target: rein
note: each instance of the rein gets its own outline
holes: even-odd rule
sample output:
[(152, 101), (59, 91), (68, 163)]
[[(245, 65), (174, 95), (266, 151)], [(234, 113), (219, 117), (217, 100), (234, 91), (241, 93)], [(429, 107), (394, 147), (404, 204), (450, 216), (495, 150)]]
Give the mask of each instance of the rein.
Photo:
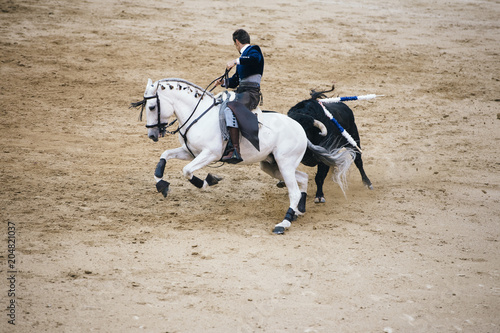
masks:
[[(194, 109), (186, 121), (171, 134), (179, 133), (183, 139), (188, 150), (190, 154), (194, 157), (196, 157), (189, 147), (188, 145), (187, 134), (190, 128), (195, 124), (210, 110), (219, 103), (214, 99), (213, 104), (206, 110), (187, 127), (184, 134), (179, 130), (184, 127), (189, 121), (194, 114), (198, 107), (203, 97), (206, 93), (209, 87), (215, 82), (223, 78), (227, 77), (229, 71), (226, 68), (225, 74), (219, 77), (218, 77), (208, 84), (208, 85), (204, 90), (197, 103)], [(215, 86), (209, 91), (211, 92), (215, 87)], [(158, 108), (159, 111), (159, 105)]]
[[(187, 137), (187, 133), (190, 128), (196, 123), (197, 123), (200, 118), (201, 118), (210, 110), (216, 105), (218, 104), (214, 99), (214, 103), (197, 118), (187, 127), (184, 133), (180, 132), (180, 128), (185, 124), (188, 122), (186, 122), (180, 127), (175, 131), (171, 133), (174, 134), (179, 131), (179, 135), (183, 138), (186, 145), (186, 147), (190, 153), (193, 157), (196, 157), (189, 147), (187, 143), (188, 142)], [(194, 115), (194, 110), (193, 113)], [(190, 118), (192, 115), (191, 113), (191, 115)]]
[[(204, 113), (189, 126), (188, 127), (183, 136), (179, 131), (181, 130), (180, 129), (186, 125), (194, 114), (198, 107), (203, 97), (206, 93), (209, 87), (215, 82), (223, 78), (227, 78), (228, 76), (229, 70), (226, 69), (224, 74), (211, 81), (203, 91), (202, 95), (201, 95), (199, 100), (191, 114), (185, 122), (172, 133), (173, 134), (179, 132), (185, 140), (187, 147), (187, 138), (185, 137), (188, 131), (194, 123), (195, 123), (209, 110), (215, 105), (217, 104), (215, 100), (214, 101), (213, 105), (208, 108)], [(208, 92), (210, 92), (217, 86), (215, 86)], [(192, 152), (188, 149), (193, 156)]]

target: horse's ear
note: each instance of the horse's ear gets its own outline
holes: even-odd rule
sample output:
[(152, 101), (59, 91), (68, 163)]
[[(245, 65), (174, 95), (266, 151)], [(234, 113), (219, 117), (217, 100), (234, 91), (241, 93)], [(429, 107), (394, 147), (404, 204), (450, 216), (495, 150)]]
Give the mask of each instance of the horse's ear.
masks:
[(148, 81), (147, 86), (151, 86), (153, 82), (152, 83), (152, 79), (148, 78)]

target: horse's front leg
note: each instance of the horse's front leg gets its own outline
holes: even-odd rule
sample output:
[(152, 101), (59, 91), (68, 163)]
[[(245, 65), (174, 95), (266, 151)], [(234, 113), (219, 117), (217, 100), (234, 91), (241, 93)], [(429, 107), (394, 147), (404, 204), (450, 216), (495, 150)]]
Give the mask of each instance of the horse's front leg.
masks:
[(170, 159), (190, 160), (193, 159), (192, 155), (182, 147), (180, 147), (175, 149), (167, 150), (161, 155), (160, 160), (157, 165), (155, 171), (154, 175), (156, 182), (156, 187), (158, 192), (162, 193), (164, 197), (167, 197), (168, 192), (170, 183), (167, 181), (163, 180), (164, 170), (165, 170), (166, 162)]
[(206, 150), (203, 151), (191, 162), (184, 167), (183, 170), (184, 177), (190, 181), (194, 185), (198, 188), (204, 188), (217, 184), (222, 178), (213, 175), (209, 173), (205, 179), (205, 181), (195, 176), (194, 172), (204, 167), (213, 162), (217, 161), (220, 157), (220, 156), (210, 151)]

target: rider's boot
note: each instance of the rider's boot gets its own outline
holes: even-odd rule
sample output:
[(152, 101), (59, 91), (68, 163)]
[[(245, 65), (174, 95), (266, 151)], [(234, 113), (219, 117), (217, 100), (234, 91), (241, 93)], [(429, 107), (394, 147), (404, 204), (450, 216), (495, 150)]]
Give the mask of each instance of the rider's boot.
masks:
[(239, 129), (234, 127), (228, 127), (228, 129), (230, 137), (233, 147), (228, 153), (227, 155), (223, 156), (221, 160), (226, 163), (235, 164), (239, 163), (243, 161), (240, 154), (239, 137)]

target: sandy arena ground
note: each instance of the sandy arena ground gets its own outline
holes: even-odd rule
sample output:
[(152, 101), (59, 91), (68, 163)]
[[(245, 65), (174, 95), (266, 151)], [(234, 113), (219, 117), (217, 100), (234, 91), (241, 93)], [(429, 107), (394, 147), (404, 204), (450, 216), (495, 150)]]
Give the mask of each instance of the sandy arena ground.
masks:
[[(499, 0), (300, 1), (242, 1), (0, 0), (1, 223), (0, 270), (1, 332), (500, 332), (500, 4)], [(272, 227), (282, 219), (288, 206), (287, 193), (255, 165), (206, 168), (196, 174), (203, 179), (208, 171), (225, 177), (222, 183), (205, 191), (198, 190), (182, 177), (183, 161), (169, 161), (166, 176), (173, 189), (166, 200), (156, 192), (153, 171), (163, 150), (178, 147), (178, 137), (170, 136), (155, 143), (148, 139), (136, 109), (128, 109), (129, 104), (141, 99), (148, 78), (180, 77), (204, 87), (223, 72), (227, 61), (238, 56), (230, 38), (234, 29), (245, 28), (265, 53), (266, 65), (263, 83), (264, 109), (286, 113), (292, 105), (309, 97), (310, 89), (326, 89), (336, 82), (335, 96), (381, 94), (385, 97), (363, 102), (348, 102), (355, 114), (363, 145), (365, 168), (376, 190), (366, 190), (355, 167), (350, 170), (347, 199), (329, 176), (325, 192), (327, 204), (313, 204), (315, 169), (300, 167), (310, 175), (307, 211), (283, 237), (271, 234)], [(14, 266), (8, 267), (9, 254), (16, 256)], [(14, 236), (16, 248), (8, 252)], [(13, 312), (16, 326), (8, 323)], [(15, 311), (6, 308), (14, 301)]]

